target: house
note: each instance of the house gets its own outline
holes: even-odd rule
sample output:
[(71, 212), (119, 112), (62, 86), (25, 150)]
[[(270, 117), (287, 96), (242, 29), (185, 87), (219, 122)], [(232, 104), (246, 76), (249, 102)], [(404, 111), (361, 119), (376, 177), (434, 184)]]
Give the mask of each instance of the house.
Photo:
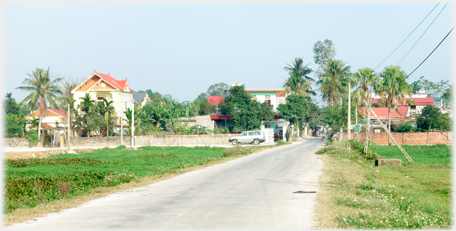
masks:
[[(434, 105), (434, 98), (432, 97), (419, 97), (415, 98), (406, 98), (402, 103), (401, 101), (400, 106), (410, 106), (410, 109), (409, 116), (415, 116), (421, 114), (422, 109), (426, 106), (429, 105)], [(414, 102), (414, 104), (408, 105), (407, 102), (409, 100), (413, 100)], [(372, 103), (378, 103), (379, 101), (379, 99), (372, 99)]]
[[(404, 121), (411, 120), (410, 116), (410, 112), (408, 106), (400, 106), (398, 107), (397, 108), (397, 112), (395, 109), (391, 109), (390, 112), (390, 120), (393, 121)], [(378, 119), (383, 121), (387, 121), (388, 119), (388, 108), (383, 108), (371, 107), (372, 110), (369, 115), (372, 121)], [(359, 107), (358, 110), (360, 113), (362, 117), (366, 117), (367, 119), (367, 108), (365, 107)], [(373, 114), (372, 111), (374, 112)], [(375, 113), (376, 117), (374, 114)]]
[(128, 108), (132, 109), (134, 100), (133, 95), (133, 90), (129, 86), (128, 79), (122, 80), (118, 80), (108, 74), (98, 73), (100, 72), (94, 72), (88, 77), (83, 81), (76, 86), (71, 92), (75, 101), (76, 109), (81, 102), (86, 93), (89, 93), (91, 99), (99, 102), (103, 102), (102, 99), (104, 98), (109, 101), (113, 101), (113, 105), (115, 109), (114, 115), (115, 114), (119, 116), (118, 126), (122, 122), (123, 124), (127, 123), (119, 117), (126, 118), (123, 112)]
[(147, 104), (151, 103), (151, 100), (148, 95), (147, 92), (135, 92), (134, 91), (133, 96), (135, 103), (136, 103), (141, 105), (141, 108)]
[(287, 96), (284, 89), (245, 89), (246, 92), (249, 92), (253, 99), (254, 99), (261, 103), (265, 102), (272, 107), (275, 112), (277, 112), (277, 108), (279, 104), (285, 104), (286, 102), (286, 96)]
[[(41, 125), (48, 128), (66, 128), (66, 118), (67, 114), (65, 110), (59, 109), (55, 109), (47, 108), (45, 117), (42, 120)], [(38, 119), (40, 115), (39, 110), (37, 110), (27, 116), (26, 117), (27, 120), (31, 119), (34, 117)], [(29, 129), (31, 125), (27, 123), (27, 129)]]

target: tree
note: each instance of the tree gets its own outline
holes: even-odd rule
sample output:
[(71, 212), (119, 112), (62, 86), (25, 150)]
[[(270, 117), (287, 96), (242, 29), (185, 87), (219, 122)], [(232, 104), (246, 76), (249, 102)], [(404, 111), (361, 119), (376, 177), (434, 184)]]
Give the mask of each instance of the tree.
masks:
[(325, 39), (324, 42), (319, 41), (315, 44), (313, 48), (314, 56), (314, 62), (318, 65), (319, 65), (321, 70), (327, 62), (335, 57), (336, 53), (335, 49), (331, 40)]
[(302, 121), (307, 115), (308, 117), (308, 109), (307, 102), (304, 96), (303, 95), (295, 94), (294, 95), (293, 93), (286, 97), (286, 104), (281, 104), (278, 106), (278, 110), (283, 118), (290, 121), (293, 124), (298, 124), (298, 121)]
[(19, 112), (19, 107), (16, 102), (14, 98), (12, 98), (12, 93), (6, 93), (6, 96), (4, 104), (5, 113), (8, 114), (18, 114)]
[(274, 114), (271, 107), (268, 106), (266, 102), (264, 103), (260, 103), (257, 101), (252, 99), (249, 93), (245, 91), (244, 85), (239, 86), (235, 86), (230, 89), (230, 94), (221, 105), (221, 110), (222, 114), (229, 115), (233, 116), (234, 129), (241, 131), (258, 129), (260, 126), (261, 120), (268, 120), (272, 119)]
[(57, 99), (61, 102), (59, 104), (59, 108), (61, 108), (66, 109), (68, 105), (68, 100), (66, 99), (71, 99), (73, 98), (73, 94), (70, 91), (78, 85), (74, 82), (69, 81), (65, 81), (62, 86), (58, 86), (59, 89), (61, 93), (61, 96)]
[(22, 103), (26, 102), (30, 109), (33, 109), (34, 106), (38, 104), (39, 111), (39, 115), (38, 140), (40, 140), (41, 130), (41, 122), (44, 117), (46, 113), (47, 103), (57, 108), (55, 100), (61, 92), (58, 88), (57, 83), (63, 79), (61, 78), (57, 78), (51, 81), (49, 74), (49, 67), (46, 71), (38, 68), (34, 71), (32, 73), (27, 75), (31, 78), (26, 78), (22, 83), (23, 86), (17, 87), (20, 89), (33, 92), (25, 97)]
[(424, 107), (421, 113), (421, 115), (417, 116), (417, 126), (419, 129), (426, 130), (436, 129), (437, 130), (443, 130), (447, 131), (451, 130), (451, 120), (448, 114), (443, 114), (440, 110), (440, 109), (434, 106), (430, 105)]
[(438, 82), (434, 82), (424, 79), (424, 76), (421, 76), (419, 80), (412, 83), (414, 90), (417, 88), (423, 90), (424, 90), (428, 97), (442, 97), (445, 93), (450, 87), (450, 80), (442, 80)]
[(311, 90), (311, 84), (316, 81), (308, 75), (313, 71), (307, 65), (303, 65), (303, 61), (302, 58), (296, 58), (292, 63), (287, 65), (284, 69), (288, 71), (289, 76), (284, 85), (286, 93), (294, 92), (302, 95), (306, 97), (310, 97), (310, 95), (316, 95), (316, 93)]
[(347, 91), (345, 89), (350, 80), (349, 78), (351, 74), (350, 71), (350, 66), (346, 66), (342, 61), (336, 60), (328, 60), (324, 67), (322, 72), (318, 72), (317, 74), (319, 77), (320, 90), (323, 94), (323, 99), (326, 100), (329, 105), (333, 106), (337, 104), (337, 98)]
[[(400, 70), (400, 66), (395, 66), (389, 65), (391, 66), (385, 67), (384, 71), (380, 73), (380, 77), (382, 78), (381, 82), (381, 86), (379, 86), (380, 93), (381, 97), (380, 101), (382, 101), (387, 105), (388, 109), (388, 130), (391, 131), (391, 121), (390, 119), (391, 109), (395, 109), (398, 105), (404, 103), (407, 95), (411, 97), (412, 92), (411, 86), (407, 84), (406, 79), (407, 75), (404, 71)], [(388, 143), (390, 143), (390, 139), (388, 137)]]
[(452, 99), (452, 97), (453, 85), (451, 84), (448, 89), (445, 90), (445, 91), (441, 97), (441, 98), (448, 99)]
[(225, 83), (221, 82), (220, 83), (214, 84), (209, 87), (207, 91), (207, 95), (216, 96), (223, 96), (225, 99), (229, 94), (229, 85)]
[(361, 68), (363, 69), (358, 69), (358, 72), (354, 73), (353, 76), (353, 80), (355, 84), (355, 85), (359, 86), (354, 90), (353, 94), (356, 102), (357, 102), (357, 105), (361, 104), (365, 104), (362, 102), (364, 101), (368, 103), (370, 99), (370, 96), (372, 92), (373, 88), (377, 87), (378, 83), (380, 79), (378, 78), (376, 73), (372, 69), (368, 68)]

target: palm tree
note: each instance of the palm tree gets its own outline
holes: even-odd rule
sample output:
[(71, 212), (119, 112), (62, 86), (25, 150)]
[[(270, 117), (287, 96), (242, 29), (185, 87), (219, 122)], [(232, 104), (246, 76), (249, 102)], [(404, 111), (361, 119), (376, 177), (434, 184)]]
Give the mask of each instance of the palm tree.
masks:
[[(382, 79), (380, 88), (382, 98), (380, 99), (387, 105), (388, 109), (388, 130), (391, 131), (391, 123), (390, 116), (392, 107), (394, 110), (396, 107), (404, 102), (407, 95), (411, 98), (412, 90), (411, 86), (406, 82), (407, 75), (404, 71), (400, 70), (400, 66), (395, 66), (389, 65), (391, 66), (385, 67), (384, 71), (379, 74)], [(388, 142), (390, 145), (390, 140), (388, 137)]]
[(57, 85), (58, 82), (62, 80), (62, 78), (57, 78), (51, 81), (49, 74), (49, 67), (46, 71), (42, 69), (37, 68), (32, 74), (27, 75), (31, 78), (26, 78), (22, 83), (23, 86), (18, 87), (17, 89), (20, 89), (33, 92), (23, 99), (22, 103), (27, 102), (27, 107), (31, 110), (38, 104), (39, 116), (38, 137), (39, 141), (41, 137), (41, 122), (44, 117), (46, 113), (47, 103), (57, 108), (55, 100), (61, 93)]
[(284, 85), (286, 93), (294, 92), (302, 95), (306, 97), (310, 97), (310, 95), (317, 95), (311, 88), (312, 83), (316, 81), (308, 75), (313, 71), (307, 65), (303, 65), (303, 61), (302, 58), (296, 58), (292, 63), (283, 68), (288, 71), (290, 76), (286, 81)]
[(323, 94), (323, 99), (326, 100), (329, 105), (334, 106), (338, 103), (336, 99), (344, 93), (344, 89), (350, 80), (349, 78), (351, 74), (350, 71), (350, 66), (346, 66), (342, 61), (336, 60), (328, 60), (325, 65), (324, 63), (323, 72), (318, 72), (319, 79), (318, 84), (320, 84), (320, 90)]
[[(353, 93), (355, 98), (356, 105), (364, 104), (366, 108), (369, 106), (362, 102), (365, 101), (368, 105), (371, 100), (371, 96), (373, 89), (376, 89), (380, 80), (377, 75), (372, 69), (368, 68), (361, 68), (363, 69), (358, 69), (358, 72), (357, 72), (352, 75), (355, 87), (357, 84), (358, 86), (359, 87), (355, 89)], [(356, 110), (356, 116), (358, 112)]]
[(67, 108), (68, 104), (68, 100), (66, 99), (71, 99), (73, 98), (73, 94), (71, 92), (72, 89), (76, 87), (77, 84), (74, 82), (65, 81), (62, 86), (58, 86), (58, 87), (62, 94), (58, 99), (60, 102), (59, 107), (64, 109)]
[[(91, 114), (95, 109), (96, 105), (96, 101), (91, 99), (89, 93), (86, 93), (84, 97), (80, 97), (81, 101), (82, 100), (78, 107), (83, 113), (82, 112), (84, 120), (84, 121), (88, 122), (91, 116)], [(87, 136), (90, 136), (90, 133), (88, 123), (85, 123), (87, 131)]]

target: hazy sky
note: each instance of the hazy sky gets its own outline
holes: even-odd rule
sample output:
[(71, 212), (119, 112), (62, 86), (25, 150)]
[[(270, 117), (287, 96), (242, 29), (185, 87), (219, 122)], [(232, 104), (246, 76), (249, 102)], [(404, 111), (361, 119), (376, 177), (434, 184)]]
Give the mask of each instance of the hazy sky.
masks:
[[(118, 79), (128, 79), (131, 88), (135, 90), (151, 89), (162, 94), (169, 94), (181, 101), (194, 99), (212, 84), (221, 82), (245, 84), (247, 88), (281, 88), (288, 73), (283, 68), (298, 56), (315, 71), (317, 67), (313, 60), (313, 46), (317, 41), (332, 40), (335, 45), (337, 59), (341, 59), (349, 65), (352, 71), (365, 67), (374, 68), (395, 49), (432, 9), (437, 3), (379, 4), (290, 3), (286, 4), (263, 3), (235, 4), (160, 4), (156, 3), (142, 4), (69, 4), (44, 3), (36, 4), (9, 4), (5, 6), (4, 27), (6, 82), (5, 92), (12, 92), (15, 99), (19, 102), (29, 93), (16, 89), (32, 70), (50, 67), (52, 77), (64, 77), (81, 80), (87, 77), (94, 71), (109, 74)], [(440, 15), (400, 66), (408, 73), (417, 67), (437, 45), (454, 25), (451, 20), (452, 8), (450, 3)], [(409, 79), (409, 83), (422, 76), (432, 81), (451, 80), (451, 44), (453, 40), (453, 32), (423, 65)], [(446, 2), (442, 2), (402, 46), (375, 71), (380, 72), (385, 66), (397, 64), (417, 40), (444, 6)]]

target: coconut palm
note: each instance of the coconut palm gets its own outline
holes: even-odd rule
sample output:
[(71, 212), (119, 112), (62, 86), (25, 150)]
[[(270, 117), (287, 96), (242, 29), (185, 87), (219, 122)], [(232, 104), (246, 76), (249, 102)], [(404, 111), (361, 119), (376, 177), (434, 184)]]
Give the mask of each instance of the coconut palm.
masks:
[(59, 107), (64, 109), (67, 108), (68, 104), (68, 100), (66, 99), (71, 99), (73, 98), (73, 94), (71, 92), (72, 89), (76, 87), (77, 84), (74, 82), (66, 81), (61, 85), (63, 86), (58, 86), (58, 87), (62, 94), (58, 99), (60, 101), (59, 106)]
[(26, 103), (29, 109), (31, 110), (38, 104), (39, 116), (38, 137), (39, 141), (41, 137), (41, 122), (45, 116), (46, 112), (47, 104), (49, 104), (56, 108), (58, 107), (55, 101), (61, 93), (57, 85), (63, 78), (57, 78), (51, 81), (49, 74), (49, 68), (45, 70), (37, 68), (32, 74), (27, 75), (31, 78), (26, 78), (22, 83), (23, 86), (18, 87), (17, 89), (20, 89), (33, 92), (23, 99), (22, 103)]
[(345, 92), (345, 88), (350, 80), (350, 66), (346, 66), (342, 61), (336, 60), (328, 60), (324, 65), (322, 72), (318, 72), (317, 74), (319, 78), (318, 84), (320, 84), (320, 90), (323, 94), (323, 99), (326, 100), (329, 105), (334, 106), (337, 104), (337, 100), (335, 100)]
[(288, 71), (290, 76), (289, 76), (284, 85), (286, 93), (294, 92), (302, 95), (306, 97), (310, 97), (310, 95), (315, 95), (317, 94), (310, 88), (315, 80), (308, 76), (312, 71), (307, 65), (303, 65), (303, 61), (302, 58), (296, 58), (292, 63), (283, 68)]
[[(411, 87), (406, 81), (407, 74), (401, 70), (399, 66), (391, 66), (385, 67), (384, 71), (380, 73), (381, 80), (381, 84), (378, 89), (381, 91), (381, 101), (387, 105), (388, 109), (388, 130), (391, 131), (391, 121), (390, 119), (391, 109), (395, 109), (399, 105), (405, 102), (406, 96), (409, 96), (411, 99), (412, 89)], [(390, 141), (388, 138), (388, 144)]]

